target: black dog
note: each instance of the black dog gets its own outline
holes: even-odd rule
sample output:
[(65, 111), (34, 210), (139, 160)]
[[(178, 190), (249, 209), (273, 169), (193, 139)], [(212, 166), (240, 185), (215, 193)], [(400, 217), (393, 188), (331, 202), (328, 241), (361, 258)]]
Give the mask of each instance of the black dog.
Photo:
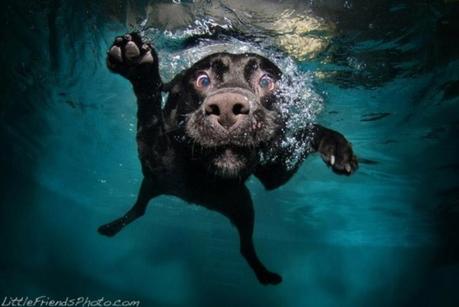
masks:
[[(240, 251), (254, 271), (259, 281), (264, 284), (277, 284), (281, 282), (281, 276), (266, 269), (256, 254), (252, 239), (254, 223), (254, 212), (250, 194), (244, 183), (251, 174), (255, 175), (269, 191), (284, 184), (293, 176), (302, 160), (310, 151), (319, 151), (326, 162), (336, 173), (351, 174), (357, 167), (357, 161), (347, 140), (339, 133), (317, 125), (311, 125), (293, 135), (300, 142), (309, 142), (308, 150), (304, 151), (296, 165), (288, 168), (286, 162), (293, 154), (292, 148), (285, 146), (285, 117), (280, 115), (279, 104), (287, 98), (280, 95), (281, 70), (268, 59), (256, 54), (240, 54), (218, 53), (206, 57), (178, 75), (169, 84), (163, 84), (159, 75), (157, 54), (151, 45), (142, 42), (138, 34), (133, 33), (117, 38), (108, 53), (107, 63), (110, 70), (123, 76), (131, 82), (138, 100), (138, 116), (137, 135), (138, 149), (144, 177), (136, 203), (124, 216), (99, 228), (99, 232), (111, 237), (144, 213), (149, 200), (162, 194), (174, 195), (187, 201), (199, 204), (223, 214), (236, 226), (240, 237)], [(165, 108), (161, 107), (161, 92), (170, 93)]]

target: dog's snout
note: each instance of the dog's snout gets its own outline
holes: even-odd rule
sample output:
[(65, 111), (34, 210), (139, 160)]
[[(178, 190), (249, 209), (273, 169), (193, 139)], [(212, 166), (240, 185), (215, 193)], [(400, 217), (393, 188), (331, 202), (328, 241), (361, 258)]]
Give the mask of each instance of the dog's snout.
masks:
[(215, 95), (206, 100), (204, 104), (204, 108), (206, 116), (210, 116), (217, 121), (220, 125), (226, 129), (229, 129), (235, 126), (240, 122), (246, 119), (250, 112), (250, 103), (249, 99), (245, 96), (237, 93), (223, 93), (218, 95)]

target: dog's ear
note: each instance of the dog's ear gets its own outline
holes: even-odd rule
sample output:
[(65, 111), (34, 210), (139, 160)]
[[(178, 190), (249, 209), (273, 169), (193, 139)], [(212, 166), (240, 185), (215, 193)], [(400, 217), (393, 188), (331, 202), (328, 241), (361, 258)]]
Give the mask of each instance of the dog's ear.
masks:
[(162, 86), (162, 92), (167, 93), (168, 95), (167, 101), (163, 109), (165, 117), (167, 124), (171, 130), (175, 130), (178, 124), (180, 118), (180, 114), (185, 113), (182, 109), (186, 108), (187, 102), (191, 100), (191, 95), (190, 91), (186, 87), (184, 83), (188, 70), (184, 70), (175, 76), (172, 80)]
[(162, 91), (168, 93), (172, 95), (176, 94), (180, 92), (182, 87), (182, 81), (186, 73), (186, 69), (175, 76), (172, 80), (165, 84), (163, 84)]

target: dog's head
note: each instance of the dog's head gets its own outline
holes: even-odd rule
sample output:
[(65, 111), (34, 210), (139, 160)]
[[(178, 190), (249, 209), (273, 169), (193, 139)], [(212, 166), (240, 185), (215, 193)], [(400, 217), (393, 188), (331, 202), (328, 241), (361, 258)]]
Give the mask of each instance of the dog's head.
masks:
[(222, 177), (233, 178), (249, 174), (256, 164), (260, 148), (270, 142), (279, 130), (279, 113), (276, 108), (278, 85), (282, 73), (277, 66), (267, 59), (259, 55), (253, 54), (240, 54), (218, 53), (206, 57), (195, 64), (176, 78), (171, 84), (169, 101), (166, 112), (181, 129), (188, 144), (193, 151), (193, 158), (202, 163), (210, 172)]

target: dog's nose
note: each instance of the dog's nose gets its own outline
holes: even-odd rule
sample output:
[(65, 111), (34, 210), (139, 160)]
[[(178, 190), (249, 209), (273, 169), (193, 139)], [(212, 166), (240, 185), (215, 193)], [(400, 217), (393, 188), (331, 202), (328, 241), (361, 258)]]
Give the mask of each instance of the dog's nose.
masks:
[(205, 102), (204, 108), (206, 116), (211, 116), (215, 117), (218, 123), (223, 127), (228, 130), (232, 127), (236, 125), (247, 117), (250, 111), (250, 106), (249, 99), (243, 95), (237, 94), (222, 94), (220, 95), (216, 95), (210, 99)]

